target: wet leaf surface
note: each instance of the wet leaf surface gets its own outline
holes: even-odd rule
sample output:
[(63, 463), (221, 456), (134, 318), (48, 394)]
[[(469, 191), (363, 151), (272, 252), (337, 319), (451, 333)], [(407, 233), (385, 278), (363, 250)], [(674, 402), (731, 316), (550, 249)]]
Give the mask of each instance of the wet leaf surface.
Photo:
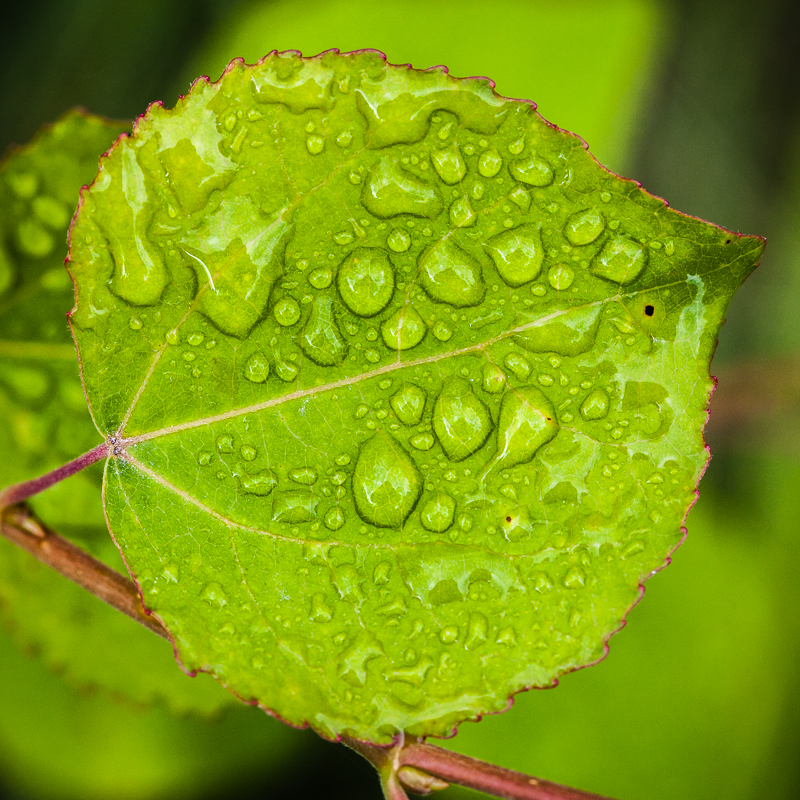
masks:
[(387, 741), (396, 731), (444, 736), (461, 720), (505, 708), (510, 694), (596, 660), (649, 576), (681, 539), (681, 525), (708, 457), (701, 437), (711, 385), (707, 367), (730, 296), (756, 263), (764, 244), (685, 216), (596, 164), (579, 139), (546, 123), (529, 103), (498, 98), (484, 79), (455, 80), (442, 71), (388, 67), (379, 54), (272, 55), (253, 68), (235, 62), (217, 85), (200, 80), (173, 112), (154, 105), (105, 160), (73, 226), (70, 268), (78, 289), (72, 320), (93, 417), (115, 448), (106, 468), (104, 493), (108, 522), (151, 607), (173, 632), (184, 665), (212, 672), (241, 697), (253, 699), (294, 724), (308, 723), (324, 735)]

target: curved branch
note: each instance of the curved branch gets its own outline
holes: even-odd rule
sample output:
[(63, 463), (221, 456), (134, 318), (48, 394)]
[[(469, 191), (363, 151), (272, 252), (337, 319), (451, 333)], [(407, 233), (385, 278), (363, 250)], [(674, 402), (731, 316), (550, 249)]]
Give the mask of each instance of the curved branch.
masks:
[(169, 640), (169, 636), (161, 623), (145, 611), (138, 591), (134, 583), (44, 525), (25, 505), (19, 504), (0, 510), (0, 534), (45, 564), (158, 635)]

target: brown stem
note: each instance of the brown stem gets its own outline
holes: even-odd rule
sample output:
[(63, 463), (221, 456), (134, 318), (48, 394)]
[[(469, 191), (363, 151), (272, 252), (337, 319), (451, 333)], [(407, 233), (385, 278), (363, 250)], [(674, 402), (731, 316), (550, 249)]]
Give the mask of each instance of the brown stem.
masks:
[(137, 589), (134, 583), (67, 540), (37, 520), (25, 505), (14, 505), (0, 511), (0, 534), (67, 578), (74, 582), (111, 606), (122, 612), (165, 639), (170, 638), (161, 623), (145, 612)]
[[(600, 796), (532, 777), (416, 740), (408, 741), (401, 735), (393, 746), (381, 747), (343, 736), (343, 742), (371, 762), (378, 771), (387, 800), (408, 800), (405, 789), (420, 794), (427, 794), (454, 783), (507, 800), (608, 800)], [(62, 537), (39, 521), (25, 505), (19, 504), (0, 510), (0, 534), (64, 576), (165, 639), (169, 639), (167, 632), (157, 620), (145, 612), (135, 584)]]
[(86, 453), (56, 469), (46, 474), (31, 480), (9, 486), (0, 491), (0, 510), (21, 502), (33, 496), (80, 471), (107, 456), (110, 448), (109, 443), (102, 443)]

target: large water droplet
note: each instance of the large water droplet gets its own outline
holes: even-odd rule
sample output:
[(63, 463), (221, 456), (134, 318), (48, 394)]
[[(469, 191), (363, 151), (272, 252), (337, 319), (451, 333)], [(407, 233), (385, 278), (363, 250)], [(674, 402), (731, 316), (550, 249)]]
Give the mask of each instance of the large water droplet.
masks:
[(565, 236), (571, 244), (578, 246), (586, 245), (596, 240), (605, 228), (605, 221), (601, 213), (593, 208), (585, 211), (576, 212), (568, 220), (564, 229)]
[(269, 495), (278, 482), (274, 474), (270, 470), (266, 469), (251, 475), (245, 475), (241, 477), (239, 486), (241, 494), (251, 494), (263, 497)]
[(504, 281), (512, 287), (518, 287), (536, 278), (540, 273), (545, 253), (538, 226), (525, 225), (514, 229), (505, 231), (489, 239), (484, 246)]
[(431, 532), (441, 533), (445, 532), (452, 524), (454, 519), (456, 507), (456, 502), (451, 496), (442, 493), (438, 493), (423, 504), (420, 513), (420, 521), (423, 527)]
[(581, 416), (585, 419), (590, 420), (598, 420), (603, 418), (607, 415), (609, 408), (609, 398), (607, 393), (602, 389), (599, 388), (592, 391), (583, 402), (580, 409)]
[(531, 326), (515, 336), (515, 340), (529, 351), (539, 353), (552, 352), (571, 357), (587, 352), (593, 346), (599, 323), (601, 308), (597, 304), (592, 306), (575, 308), (539, 325)]
[(607, 241), (590, 266), (590, 271), (597, 276), (622, 285), (630, 283), (638, 277), (646, 266), (648, 257), (645, 248), (625, 236), (615, 236)]
[(291, 469), (288, 474), (289, 479), (297, 483), (309, 486), (314, 484), (318, 478), (318, 474), (315, 469), (308, 467)]
[(276, 321), (282, 326), (286, 327), (294, 325), (299, 319), (301, 314), (299, 305), (295, 299), (291, 297), (283, 297), (275, 305), (273, 312)]
[(306, 145), (307, 150), (312, 156), (320, 153), (324, 150), (325, 141), (324, 137), (316, 134), (307, 136)]
[(553, 181), (554, 175), (553, 170), (549, 163), (543, 159), (532, 154), (530, 157), (518, 160), (512, 164), (510, 169), (513, 176), (518, 180), (524, 183), (535, 186), (540, 187), (548, 186)]
[(304, 353), (316, 363), (323, 366), (330, 366), (340, 364), (344, 359), (347, 353), (347, 344), (340, 331), (333, 312), (333, 304), (331, 298), (326, 295), (319, 295), (314, 301), (309, 318), (303, 330), (300, 345)]
[(422, 489), (422, 476), (413, 461), (397, 442), (383, 433), (377, 433), (362, 446), (353, 471), (353, 493), (358, 514), (364, 521), (379, 527), (400, 528), (412, 511), (418, 500)]
[(468, 198), (465, 196), (461, 196), (453, 202), (449, 210), (449, 214), (451, 225), (455, 227), (469, 227), (475, 224), (477, 217), (470, 205)]
[(563, 263), (552, 266), (548, 272), (548, 280), (551, 286), (557, 290), (564, 290), (570, 287), (574, 279), (574, 270), (568, 265)]
[(384, 309), (391, 299), (394, 289), (394, 272), (388, 254), (383, 250), (376, 248), (358, 247), (341, 264), (337, 277), (337, 285), (343, 301), (351, 312), (362, 317), (372, 317)]
[(314, 288), (321, 289), (327, 288), (331, 284), (333, 277), (332, 271), (328, 267), (323, 267), (314, 270), (309, 274), (308, 279), (309, 282)]
[(431, 160), (436, 171), (442, 181), (449, 185), (457, 184), (462, 180), (466, 172), (466, 167), (458, 147), (454, 145), (450, 148), (434, 152), (431, 156)]
[(426, 394), (420, 387), (414, 384), (405, 384), (400, 390), (391, 397), (390, 404), (398, 419), (405, 425), (413, 425), (418, 424), (422, 417), (426, 400)]
[(411, 306), (403, 306), (382, 323), (381, 333), (386, 346), (393, 350), (404, 350), (412, 348), (421, 342), (425, 335), (427, 329), (421, 315)]
[(503, 164), (503, 160), (499, 153), (494, 148), (484, 152), (480, 157), (478, 163), (478, 171), (483, 177), (490, 178), (495, 176), (500, 170)]
[(244, 374), (247, 379), (254, 383), (264, 383), (269, 375), (269, 362), (266, 356), (260, 351), (255, 351), (248, 359), (245, 366)]
[(400, 229), (395, 229), (387, 236), (387, 244), (390, 249), (397, 253), (401, 253), (407, 251), (411, 244), (411, 237), (407, 232)]
[(434, 405), (433, 418), (433, 428), (447, 456), (454, 461), (464, 460), (478, 450), (486, 441), (492, 428), (491, 418), (485, 405), (473, 392), (469, 382), (460, 378), (452, 378), (446, 382)]
[(401, 214), (410, 214), (434, 219), (442, 209), (442, 203), (435, 189), (425, 184), (402, 170), (396, 161), (387, 157), (380, 160), (371, 168), (362, 193), (362, 203), (369, 212), (380, 218), (388, 218)]
[(308, 491), (286, 491), (276, 492), (273, 500), (272, 517), (275, 522), (294, 524), (308, 522), (316, 517), (316, 506), (320, 500)]
[(531, 460), (538, 449), (552, 439), (559, 430), (553, 405), (544, 394), (536, 388), (527, 386), (507, 391), (502, 400), (498, 423), (497, 450), (486, 469), (506, 469)]
[(474, 306), (481, 302), (485, 293), (485, 289), (480, 264), (468, 253), (448, 238), (436, 243), (421, 256), (418, 263), (421, 283), (429, 295), (435, 300), (459, 307)]

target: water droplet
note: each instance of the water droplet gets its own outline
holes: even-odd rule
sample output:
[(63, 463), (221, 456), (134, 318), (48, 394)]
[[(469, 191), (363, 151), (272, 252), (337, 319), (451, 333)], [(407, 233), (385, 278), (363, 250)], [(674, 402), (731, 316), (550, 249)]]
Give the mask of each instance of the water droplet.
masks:
[(605, 418), (608, 412), (609, 406), (609, 398), (607, 393), (602, 389), (594, 389), (587, 397), (581, 406), (580, 411), (582, 417), (587, 420), (597, 420)]
[(142, 328), (142, 324), (141, 320), (135, 317), (132, 317), (129, 322), (129, 328), (132, 330), (139, 330)]
[(332, 531), (337, 531), (345, 524), (345, 517), (343, 509), (338, 505), (331, 507), (326, 513), (323, 520), (324, 523), (327, 528)]
[(313, 270), (308, 276), (308, 281), (314, 288), (321, 289), (327, 288), (331, 283), (333, 279), (333, 273), (329, 268), (325, 267)]
[(502, 399), (498, 423), (497, 450), (486, 469), (506, 469), (530, 461), (539, 448), (554, 438), (558, 430), (554, 408), (546, 396), (538, 388), (527, 386), (507, 391)]
[(279, 360), (275, 362), (275, 371), (280, 379), (286, 382), (290, 382), (296, 379), (298, 373), (298, 369), (295, 365), (287, 361)]
[(482, 177), (492, 178), (499, 172), (503, 165), (503, 160), (499, 153), (494, 148), (484, 152), (480, 157), (478, 163), (478, 171)]
[(339, 329), (333, 310), (333, 301), (328, 295), (318, 295), (314, 301), (300, 341), (300, 345), (304, 353), (316, 363), (322, 366), (330, 366), (340, 364), (346, 356), (348, 347)]
[(468, 200), (465, 196), (461, 196), (453, 202), (449, 210), (449, 214), (451, 225), (458, 227), (469, 227), (474, 225), (477, 217), (472, 209)]
[(366, 350), (364, 354), (365, 358), (369, 363), (373, 364), (377, 363), (380, 359), (380, 353), (376, 350), (371, 348)]
[(362, 193), (362, 202), (366, 209), (375, 216), (384, 219), (401, 214), (410, 214), (433, 219), (438, 216), (442, 208), (442, 203), (436, 190), (403, 171), (397, 162), (387, 157), (381, 159), (371, 168)]
[(525, 225), (512, 230), (505, 231), (489, 239), (484, 245), (500, 275), (507, 284), (513, 287), (518, 287), (536, 278), (540, 273), (545, 254), (538, 227)]
[(446, 626), (439, 631), (439, 640), (444, 644), (451, 644), (457, 641), (459, 632), (458, 626)]
[(628, 238), (621, 236), (614, 236), (605, 243), (603, 247), (590, 266), (590, 271), (597, 276), (622, 285), (630, 283), (636, 279), (644, 269), (647, 263), (647, 251), (637, 243)]
[(604, 203), (608, 203), (611, 201), (612, 197), (611, 193), (605, 192), (601, 192), (600, 197), (601, 201)]
[(433, 326), (432, 331), (435, 337), (440, 341), (448, 341), (452, 336), (453, 332), (449, 325), (442, 320), (437, 320)]
[(413, 425), (418, 424), (422, 417), (425, 405), (426, 395), (424, 391), (418, 386), (414, 384), (405, 384), (400, 390), (391, 397), (390, 404), (398, 419), (405, 425)]
[(449, 137), (452, 132), (454, 125), (453, 121), (449, 120), (442, 125), (437, 133), (437, 137), (441, 140), (445, 140)]
[(233, 453), (233, 437), (228, 434), (220, 434), (216, 440), (216, 446), (219, 452), (225, 454)]
[(341, 264), (337, 277), (337, 285), (343, 301), (351, 312), (362, 317), (372, 317), (384, 309), (391, 299), (394, 289), (394, 272), (387, 253), (379, 248), (358, 247)]
[(38, 221), (29, 218), (21, 221), (17, 228), (17, 244), (23, 253), (34, 258), (42, 258), (51, 253), (55, 246), (55, 239)]
[(70, 218), (70, 214), (67, 208), (59, 201), (54, 198), (47, 196), (38, 196), (32, 201), (31, 206), (35, 216), (44, 224), (54, 230), (61, 230), (66, 228)]
[(423, 527), (427, 530), (438, 533), (442, 533), (449, 529), (453, 522), (455, 514), (456, 505), (456, 501), (448, 495), (442, 493), (438, 493), (423, 504), (420, 514), (420, 521)]
[(436, 243), (421, 256), (418, 263), (421, 283), (429, 295), (435, 300), (459, 307), (474, 306), (481, 302), (485, 293), (485, 289), (480, 265), (471, 255), (447, 238)]
[(315, 469), (308, 467), (291, 469), (288, 474), (289, 479), (297, 483), (309, 486), (314, 484), (318, 478), (318, 474)]
[(275, 305), (273, 312), (276, 321), (282, 326), (286, 327), (294, 325), (299, 319), (301, 314), (299, 305), (295, 299), (291, 297), (282, 297)]
[(449, 185), (453, 185), (459, 183), (463, 178), (466, 172), (466, 167), (458, 147), (454, 145), (450, 148), (434, 152), (431, 157), (434, 168), (442, 181)]
[(562, 263), (552, 266), (548, 272), (548, 279), (552, 287), (557, 290), (564, 290), (571, 286), (574, 279), (574, 272), (572, 268)]
[(216, 582), (210, 582), (204, 589), (201, 594), (202, 599), (220, 608), (224, 607), (228, 602), (227, 596), (221, 585)]
[(342, 231), (334, 234), (333, 238), (335, 243), (342, 246), (352, 243), (354, 240), (354, 235), (347, 231)]
[(412, 306), (403, 306), (385, 320), (381, 327), (382, 338), (387, 347), (393, 350), (404, 350), (412, 348), (421, 342), (425, 335), (427, 329), (422, 318)]
[(600, 307), (596, 305), (572, 309), (542, 324), (530, 327), (515, 336), (516, 341), (530, 351), (538, 353), (547, 353), (554, 352), (564, 356), (576, 356), (588, 351), (593, 346), (600, 316)]
[(250, 475), (244, 475), (240, 478), (239, 489), (242, 494), (251, 494), (262, 497), (269, 495), (278, 482), (272, 471), (266, 469)]
[(506, 627), (498, 632), (495, 643), (510, 647), (516, 646), (516, 633), (513, 627)]
[(418, 500), (422, 489), (422, 476), (413, 461), (397, 442), (383, 433), (377, 433), (362, 446), (353, 471), (353, 493), (358, 514), (364, 521), (377, 527), (400, 528), (412, 511)]
[(411, 236), (406, 232), (399, 229), (395, 229), (387, 236), (387, 244), (390, 249), (395, 252), (400, 253), (407, 251), (409, 249), (411, 242)]
[(324, 137), (317, 135), (309, 135), (306, 140), (306, 147), (309, 153), (313, 155), (319, 154), (323, 151), (325, 143)]
[(488, 620), (482, 613), (471, 613), (469, 618), (466, 641), (465, 644), (467, 648), (474, 649), (484, 643), (488, 640)]
[(512, 175), (518, 180), (524, 183), (535, 186), (540, 187), (548, 186), (553, 181), (554, 175), (553, 170), (549, 163), (536, 155), (532, 155), (527, 158), (515, 161), (511, 166), (510, 170)]
[(518, 380), (523, 381), (529, 377), (531, 370), (530, 364), (525, 357), (517, 353), (511, 352), (506, 355), (503, 362), (505, 367), (514, 374)]
[(482, 371), (483, 377), (482, 385), (485, 392), (492, 394), (496, 394), (502, 391), (505, 386), (506, 381), (504, 373), (498, 367), (493, 364), (485, 364)]
[(272, 518), (275, 522), (294, 524), (309, 522), (316, 517), (316, 509), (319, 499), (309, 492), (296, 490), (275, 492), (273, 499)]
[(434, 405), (433, 418), (433, 428), (447, 456), (453, 461), (462, 461), (478, 450), (486, 441), (492, 429), (492, 422), (487, 408), (473, 392), (469, 382), (460, 378), (451, 378), (445, 384)]
[(541, 297), (546, 294), (546, 287), (540, 284), (536, 284), (531, 288), (531, 292), (536, 296)]
[(205, 466), (211, 463), (213, 459), (213, 455), (210, 451), (206, 450), (200, 450), (197, 455), (197, 461), (201, 466)]
[(240, 450), (240, 454), (243, 460), (250, 462), (256, 459), (257, 453), (256, 448), (246, 444), (241, 446)]
[(564, 227), (564, 233), (568, 241), (573, 245), (579, 246), (586, 245), (596, 240), (605, 229), (605, 221), (601, 213), (594, 209), (590, 209), (572, 214)]
[(173, 329), (168, 332), (165, 337), (167, 342), (171, 345), (177, 345), (179, 339), (179, 335), (177, 329)]
[(266, 356), (260, 351), (255, 351), (248, 359), (245, 365), (244, 375), (246, 379), (254, 383), (265, 383), (269, 374), (269, 362)]
[(579, 588), (585, 586), (586, 577), (582, 569), (578, 565), (574, 565), (569, 568), (566, 574), (563, 581), (565, 587), (570, 588)]
[(351, 131), (343, 131), (337, 135), (336, 140), (337, 145), (343, 148), (347, 147), (351, 144), (353, 137)]
[(322, 593), (317, 593), (312, 596), (311, 604), (310, 619), (315, 622), (320, 623), (326, 623), (330, 621), (334, 612), (327, 603), (325, 597)]
[(523, 187), (518, 186), (509, 194), (509, 198), (524, 212), (527, 212), (530, 206), (531, 201), (530, 194)]
[(433, 435), (428, 432), (425, 432), (414, 435), (409, 439), (409, 443), (414, 449), (422, 451), (427, 451), (431, 449), (435, 443)]
[(672, 256), (675, 251), (675, 245), (673, 240), (667, 240), (664, 247), (667, 256)]

